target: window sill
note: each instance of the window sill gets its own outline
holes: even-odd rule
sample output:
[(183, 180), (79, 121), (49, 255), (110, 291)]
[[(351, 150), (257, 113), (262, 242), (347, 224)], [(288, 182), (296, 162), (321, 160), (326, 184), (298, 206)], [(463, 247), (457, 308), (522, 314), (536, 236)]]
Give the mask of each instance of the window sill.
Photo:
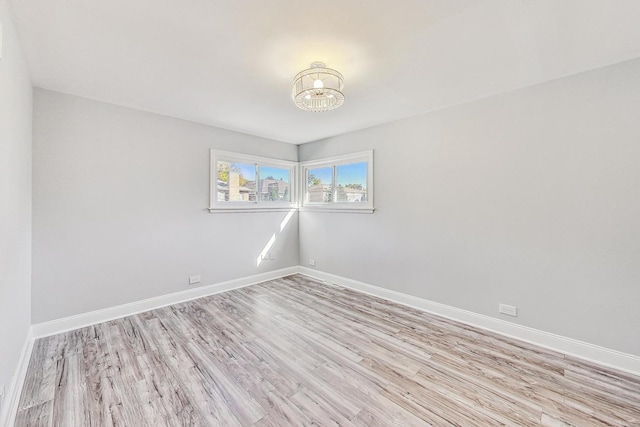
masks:
[(276, 212), (289, 212), (293, 210), (303, 212), (316, 212), (339, 213), (364, 214), (373, 214), (376, 208), (346, 208), (324, 207), (319, 207), (309, 206), (300, 208), (291, 206), (293, 207), (282, 207), (260, 208), (208, 208), (209, 213), (213, 214), (228, 213), (253, 213)]
[(306, 206), (299, 209), (302, 212), (319, 212), (342, 213), (369, 214), (373, 214), (376, 208), (342, 208), (330, 207), (310, 206)]
[(288, 212), (292, 210), (297, 210), (297, 207), (289, 206), (291, 207), (279, 207), (257, 208), (208, 208), (209, 212), (213, 214), (226, 213), (252, 213), (275, 212)]

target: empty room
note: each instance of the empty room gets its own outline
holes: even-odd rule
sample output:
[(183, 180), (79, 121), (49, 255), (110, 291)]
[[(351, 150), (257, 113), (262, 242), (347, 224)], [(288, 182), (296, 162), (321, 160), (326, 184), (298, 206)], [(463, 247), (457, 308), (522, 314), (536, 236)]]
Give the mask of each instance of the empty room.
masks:
[(182, 1), (0, 0), (0, 427), (49, 426), (640, 426), (640, 0), (329, 0), (309, 3), (290, 0)]

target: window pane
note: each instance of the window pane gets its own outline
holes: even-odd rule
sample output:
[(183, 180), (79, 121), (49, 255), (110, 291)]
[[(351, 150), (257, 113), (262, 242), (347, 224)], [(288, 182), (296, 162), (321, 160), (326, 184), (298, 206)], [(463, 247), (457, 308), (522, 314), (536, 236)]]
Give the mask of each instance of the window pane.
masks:
[(333, 167), (322, 167), (324, 168), (310, 169), (307, 170), (307, 189), (306, 194), (307, 202), (316, 203), (330, 203), (332, 200), (332, 179)]
[(355, 163), (337, 166), (336, 170), (337, 202), (366, 202), (367, 198), (367, 162)]
[(260, 166), (260, 183), (258, 187), (260, 200), (269, 202), (273, 201), (290, 202), (291, 198), (290, 183), (290, 174), (288, 169), (274, 167)]
[(256, 165), (252, 164), (222, 161), (218, 161), (217, 168), (217, 201), (242, 202), (256, 202), (256, 184), (255, 180), (256, 174)]

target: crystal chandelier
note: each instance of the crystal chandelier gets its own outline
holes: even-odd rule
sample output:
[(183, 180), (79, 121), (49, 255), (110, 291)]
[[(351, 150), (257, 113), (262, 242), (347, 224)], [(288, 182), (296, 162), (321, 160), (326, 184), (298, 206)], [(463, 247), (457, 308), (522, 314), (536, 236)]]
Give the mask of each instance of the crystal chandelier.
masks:
[(311, 67), (297, 74), (294, 80), (293, 86), (292, 97), (295, 104), (300, 108), (307, 111), (320, 112), (332, 110), (342, 105), (344, 101), (344, 96), (342, 92), (344, 85), (343, 76), (337, 71), (326, 67), (325, 63), (319, 62), (313, 62)]

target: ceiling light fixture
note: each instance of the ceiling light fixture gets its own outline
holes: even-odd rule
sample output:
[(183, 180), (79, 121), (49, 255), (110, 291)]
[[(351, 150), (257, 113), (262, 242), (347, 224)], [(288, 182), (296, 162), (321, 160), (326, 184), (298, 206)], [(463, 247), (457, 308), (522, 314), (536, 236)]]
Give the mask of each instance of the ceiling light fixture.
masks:
[(332, 110), (342, 105), (344, 101), (344, 95), (342, 92), (344, 85), (344, 80), (342, 74), (335, 70), (326, 67), (325, 63), (319, 62), (313, 62), (311, 67), (297, 74), (294, 79), (292, 97), (295, 104), (300, 108), (307, 111), (320, 112)]

